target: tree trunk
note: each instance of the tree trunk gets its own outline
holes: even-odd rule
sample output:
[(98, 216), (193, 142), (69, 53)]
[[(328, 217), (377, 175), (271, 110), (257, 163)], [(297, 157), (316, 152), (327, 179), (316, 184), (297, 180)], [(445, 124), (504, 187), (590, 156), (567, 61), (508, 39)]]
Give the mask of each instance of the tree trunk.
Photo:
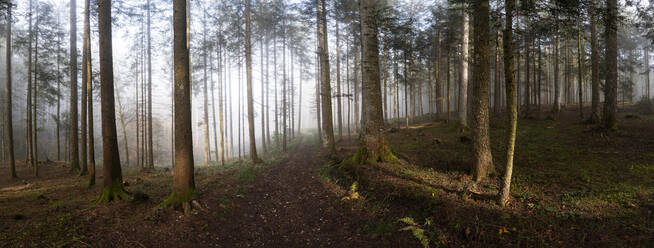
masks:
[(591, 113), (589, 121), (591, 123), (599, 123), (600, 119), (600, 89), (599, 66), (599, 51), (598, 47), (597, 26), (597, 10), (594, 5), (591, 8), (590, 26), (591, 36), (591, 76), (592, 92)]
[(12, 45), (11, 41), (12, 37), (12, 7), (7, 8), (7, 13), (6, 18), (7, 22), (6, 33), (6, 84), (5, 97), (6, 105), (5, 103), (6, 110), (5, 108), (6, 119), (5, 117), (6, 125), (6, 135), (8, 155), (8, 159), (10, 167), (10, 172), (11, 178), (17, 178), (16, 170), (15, 165), (15, 158), (13, 136), (13, 125), (12, 92)]
[(342, 139), (343, 134), (342, 129), (343, 124), (342, 121), (342, 106), (341, 99), (342, 97), (341, 92), (340, 69), (340, 44), (339, 25), (338, 21), (335, 22), (336, 28), (335, 34), (336, 36), (336, 79), (337, 93), (336, 91), (337, 97), (337, 113), (338, 131), (339, 139)]
[(247, 98), (248, 104), (247, 108), (248, 114), (249, 139), (250, 145), (250, 157), (253, 163), (258, 163), (263, 162), (257, 157), (254, 117), (254, 108), (252, 88), (252, 66), (251, 31), (251, 20), (250, 0), (245, 0), (246, 10), (246, 35), (245, 48), (246, 62), (247, 84)]
[(488, 107), (489, 83), (490, 46), (489, 39), (489, 4), (488, 0), (484, 0), (476, 3), (475, 8), (474, 28), (475, 32), (474, 37), (475, 47), (474, 52), (475, 74), (475, 78), (473, 86), (473, 126), (472, 130), (473, 138), (474, 163), (473, 174), (476, 182), (483, 180), (489, 173), (493, 171), (493, 164), (490, 146), (489, 129), (489, 111)]
[(215, 83), (213, 79), (213, 72), (214, 68), (213, 63), (213, 51), (209, 51), (209, 57), (210, 71), (209, 71), (211, 86), (211, 92), (212, 118), (214, 138), (214, 139), (215, 158), (217, 162), (221, 157), (219, 150), (220, 150), (219, 146), (218, 145), (218, 140), (217, 136), (218, 136), (217, 130), (216, 113), (215, 90)]
[[(463, 6), (463, 10), (462, 17), (463, 15), (462, 30), (462, 47), (461, 72), (461, 81), (459, 95), (459, 104), (458, 115), (459, 121), (462, 126), (467, 126), (467, 106), (468, 98), (467, 100), (468, 84), (468, 72), (469, 50), (469, 17), (467, 11), (467, 4), (464, 0)], [(477, 31), (475, 28), (475, 34)]]
[(287, 101), (286, 97), (287, 93), (287, 86), (286, 65), (286, 48), (287, 46), (286, 41), (286, 37), (285, 22), (283, 28), (284, 28), (282, 36), (283, 36), (282, 45), (282, 75), (283, 73), (282, 80), (282, 112), (281, 110), (282, 120), (281, 132), (282, 140), (282, 151), (285, 152), (287, 151)]
[(87, 61), (90, 55), (90, 33), (87, 33), (86, 25), (87, 15), (86, 8), (89, 0), (84, 0), (85, 5), (83, 35), (82, 67), (81, 100), (81, 113), (80, 120), (81, 124), (80, 129), (81, 134), (80, 138), (81, 168), (80, 175), (85, 175), (88, 173), (87, 154), (87, 124), (88, 116), (87, 118), (88, 103), (87, 99), (88, 95), (87, 88), (89, 77), (87, 67), (88, 63)]
[(207, 64), (207, 56), (208, 54), (207, 49), (208, 45), (206, 37), (207, 35), (207, 28), (206, 30), (207, 20), (206, 11), (204, 12), (203, 25), (203, 73), (203, 103), (204, 109), (203, 113), (204, 135), (204, 165), (209, 167), (211, 158), (210, 151), (210, 141), (209, 134), (210, 136), (209, 121), (208, 95), (208, 87)]
[(175, 159), (173, 189), (173, 193), (163, 204), (175, 207), (182, 206), (186, 214), (190, 214), (190, 202), (195, 196), (194, 168), (191, 117), (191, 95), (189, 90), (190, 85), (189, 50), (187, 30), (187, 4), (185, 0), (173, 0), (174, 18), (174, 46), (175, 92), (174, 96), (175, 102)]
[(507, 100), (508, 124), (509, 128), (506, 142), (507, 146), (505, 171), (503, 181), (501, 188), (499, 201), (500, 205), (504, 207), (508, 202), (510, 198), (510, 189), (513, 165), (514, 154), (517, 126), (518, 112), (516, 104), (516, 83), (514, 78), (515, 74), (514, 67), (513, 40), (512, 28), (513, 16), (512, 17), (515, 7), (515, 0), (506, 0), (506, 28), (504, 31), (504, 66)]
[(555, 36), (555, 40), (554, 71), (554, 99), (553, 108), (552, 112), (555, 117), (560, 113), (561, 107), (560, 81), (559, 80), (559, 65), (560, 57), (559, 59), (560, 51), (560, 33), (558, 21), (558, 14), (556, 17), (557, 23)]
[(26, 162), (32, 167), (34, 167), (33, 149), (32, 136), (32, 117), (31, 112), (32, 106), (32, 91), (33, 87), (32, 76), (32, 37), (33, 33), (32, 26), (32, 1), (30, 0), (29, 3), (29, 11), (28, 44), (27, 72), (27, 84), (26, 103), (26, 107), (25, 111), (26, 115), (26, 124), (25, 129), (26, 137)]
[(92, 68), (90, 33), (90, 0), (85, 0), (84, 43), (83, 61), (83, 84), (82, 88), (86, 88), (86, 95), (87, 93), (86, 101), (82, 100), (86, 103), (87, 113), (88, 147), (88, 157), (89, 185), (95, 185), (95, 149), (94, 145), (93, 106)]
[(618, 54), (617, 47), (617, 19), (618, 11), (617, 0), (607, 0), (607, 11), (605, 23), (606, 54), (607, 76), (604, 89), (605, 93), (605, 99), (603, 121), (604, 127), (607, 129), (613, 130), (617, 129), (616, 112), (617, 114), (617, 82), (618, 78), (617, 67), (617, 58)]
[(582, 64), (584, 53), (583, 55), (582, 44), (582, 39), (581, 20), (580, 22), (581, 16), (579, 16), (577, 22), (577, 26), (578, 30), (577, 35), (577, 43), (578, 57), (577, 55), (578, 63), (578, 96), (579, 112), (579, 116), (583, 121), (583, 88), (582, 84), (583, 82), (583, 62)]
[(148, 112), (147, 119), (148, 119), (147, 124), (147, 143), (148, 149), (147, 168), (154, 168), (154, 152), (153, 147), (152, 108), (152, 67), (151, 34), (151, 1), (149, 0), (147, 2), (147, 64), (148, 84), (147, 89), (148, 93), (147, 114)]
[(103, 179), (104, 190), (97, 202), (105, 202), (126, 199), (127, 195), (123, 188), (121, 167), (118, 148), (117, 139), (115, 117), (114, 90), (113, 66), (112, 51), (111, 0), (98, 0), (98, 18), (100, 57), (101, 97), (103, 156), (103, 166), (104, 168)]
[(37, 2), (36, 11), (36, 17), (37, 21), (36, 23), (35, 40), (34, 51), (35, 49), (34, 58), (34, 67), (33, 71), (34, 75), (32, 94), (32, 107), (31, 111), (32, 117), (32, 128), (31, 135), (32, 148), (31, 152), (33, 171), (34, 175), (38, 177), (38, 149), (37, 130), (38, 118), (37, 111), (38, 81), (38, 46), (39, 28), (40, 24), (38, 20), (39, 14), (39, 5)]
[[(61, 77), (60, 73), (61, 71), (60, 67), (61, 61), (61, 45), (62, 43), (60, 35), (57, 35), (57, 59), (56, 57), (57, 63), (57, 80), (56, 78), (57, 84), (57, 103), (56, 110), (57, 108), (56, 117), (56, 132), (57, 154), (57, 161), (61, 161), (61, 150), (60, 133), (61, 119), (60, 110), (61, 94), (62, 96), (61, 87)], [(59, 14), (57, 18), (57, 23), (60, 25)], [(9, 24), (8, 27), (12, 25)]]
[[(260, 48), (260, 63), (261, 97), (261, 136), (263, 151), (264, 155), (267, 150), (265, 130), (265, 122), (267, 114), (265, 110), (266, 108), (266, 103), (265, 98), (266, 96), (265, 91), (266, 83), (266, 79), (264, 76), (264, 52), (263, 41), (265, 38), (263, 36), (259, 42)], [(260, 11), (263, 12), (262, 7), (260, 7)]]
[(323, 148), (327, 149), (327, 150), (330, 155), (335, 153), (335, 147), (332, 120), (331, 93), (330, 79), (329, 62), (327, 40), (327, 25), (325, 5), (325, 0), (317, 0), (318, 30), (319, 40), (318, 44), (319, 48), (321, 76), (321, 88), (322, 114)]
[(70, 0), (70, 7), (70, 63), (70, 93), (69, 116), (69, 151), (70, 167), (72, 171), (80, 170), (79, 157), (78, 123), (77, 90), (77, 39), (76, 0)]
[(362, 83), (366, 96), (363, 103), (366, 107), (364, 112), (365, 118), (363, 133), (361, 137), (361, 147), (359, 151), (359, 158), (361, 163), (365, 162), (374, 163), (382, 161), (396, 160), (384, 139), (383, 132), (384, 123), (380, 84), (378, 45), (378, 37), (377, 33), (378, 27), (376, 18), (377, 8), (375, 0), (362, 0), (359, 5), (360, 15), (363, 57), (362, 58)]

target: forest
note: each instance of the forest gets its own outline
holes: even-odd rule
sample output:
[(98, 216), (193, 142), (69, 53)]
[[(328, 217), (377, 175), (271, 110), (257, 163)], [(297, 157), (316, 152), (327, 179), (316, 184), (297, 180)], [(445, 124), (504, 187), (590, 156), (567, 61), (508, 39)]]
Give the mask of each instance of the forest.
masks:
[(654, 0), (103, 0), (0, 0), (0, 75), (0, 247), (568, 247), (654, 247), (654, 92), (650, 93), (654, 72)]

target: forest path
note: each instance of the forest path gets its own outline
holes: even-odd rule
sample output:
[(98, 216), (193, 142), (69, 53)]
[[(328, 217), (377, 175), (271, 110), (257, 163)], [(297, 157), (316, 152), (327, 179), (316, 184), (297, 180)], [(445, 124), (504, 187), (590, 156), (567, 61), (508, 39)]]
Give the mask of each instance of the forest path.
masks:
[(231, 223), (211, 222), (209, 229), (223, 234), (218, 243), (225, 247), (370, 247), (377, 246), (388, 247), (388, 244), (382, 246), (383, 240), (370, 238), (358, 232), (357, 228), (365, 223), (365, 217), (356, 214), (347, 207), (335, 193), (330, 191), (322, 181), (317, 171), (327, 162), (320, 156), (318, 148), (314, 141), (306, 137), (301, 137), (300, 144), (288, 152), (289, 156), (285, 161), (265, 167), (257, 175), (249, 189), (243, 194), (243, 198), (234, 202), (237, 206), (225, 217)]

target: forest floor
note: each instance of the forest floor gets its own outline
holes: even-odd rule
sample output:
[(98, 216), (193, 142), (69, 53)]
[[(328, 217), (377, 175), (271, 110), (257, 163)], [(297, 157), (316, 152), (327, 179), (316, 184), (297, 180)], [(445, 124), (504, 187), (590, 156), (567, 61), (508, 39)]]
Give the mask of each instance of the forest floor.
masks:
[[(511, 204), (502, 210), (495, 203), (504, 158), (505, 122), (496, 117), (491, 124), (491, 139), (496, 171), (488, 180), (476, 185), (470, 182), (469, 168), (472, 163), (470, 133), (454, 124), (428, 117), (422, 118), (408, 128), (392, 128), (387, 139), (402, 162), (390, 164), (356, 165), (350, 159), (357, 149), (356, 135), (339, 138), (337, 158), (329, 160), (320, 154), (315, 136), (301, 136), (289, 143), (289, 153), (271, 152), (264, 158), (267, 163), (254, 166), (245, 162), (228, 163), (224, 166), (196, 167), (196, 183), (202, 208), (185, 217), (179, 211), (158, 207), (172, 190), (172, 173), (164, 168), (144, 174), (133, 168), (124, 168), (125, 188), (136, 196), (133, 200), (97, 205), (92, 201), (101, 194), (101, 186), (87, 187), (87, 180), (70, 172), (64, 163), (43, 162), (39, 179), (31, 176), (29, 166), (18, 164), (19, 180), (0, 179), (0, 247), (350, 247), (420, 247), (422, 243), (434, 247), (486, 247), (490, 246), (589, 247), (654, 247), (654, 115), (638, 114), (631, 110), (619, 113), (620, 131), (608, 134), (580, 121), (575, 111), (564, 111), (556, 122), (542, 117), (521, 119), (519, 124)], [(0, 171), (8, 171), (7, 164), (0, 164)]]

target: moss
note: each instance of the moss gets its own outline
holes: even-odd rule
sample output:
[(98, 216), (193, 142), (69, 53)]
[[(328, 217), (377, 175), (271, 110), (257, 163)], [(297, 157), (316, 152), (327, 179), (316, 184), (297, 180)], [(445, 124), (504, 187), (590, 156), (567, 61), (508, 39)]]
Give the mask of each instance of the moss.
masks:
[(161, 203), (162, 208), (163, 207), (169, 207), (174, 208), (176, 209), (181, 207), (185, 204), (189, 203), (196, 197), (197, 193), (195, 190), (189, 190), (185, 192), (180, 194), (179, 194), (175, 192), (172, 193), (169, 198), (168, 198)]
[(116, 180), (109, 186), (105, 186), (101, 195), (98, 199), (95, 200), (96, 203), (101, 203), (115, 201), (124, 200), (128, 198), (128, 194), (127, 193), (124, 189), (122, 182), (120, 180)]
[(377, 148), (376, 147), (377, 153), (372, 156), (365, 145), (361, 144), (357, 152), (353, 155), (352, 160), (355, 164), (362, 164), (367, 163), (374, 164), (378, 162), (388, 162), (392, 163), (394, 162), (398, 162), (399, 160), (394, 154), (390, 146), (385, 142), (381, 142)]

